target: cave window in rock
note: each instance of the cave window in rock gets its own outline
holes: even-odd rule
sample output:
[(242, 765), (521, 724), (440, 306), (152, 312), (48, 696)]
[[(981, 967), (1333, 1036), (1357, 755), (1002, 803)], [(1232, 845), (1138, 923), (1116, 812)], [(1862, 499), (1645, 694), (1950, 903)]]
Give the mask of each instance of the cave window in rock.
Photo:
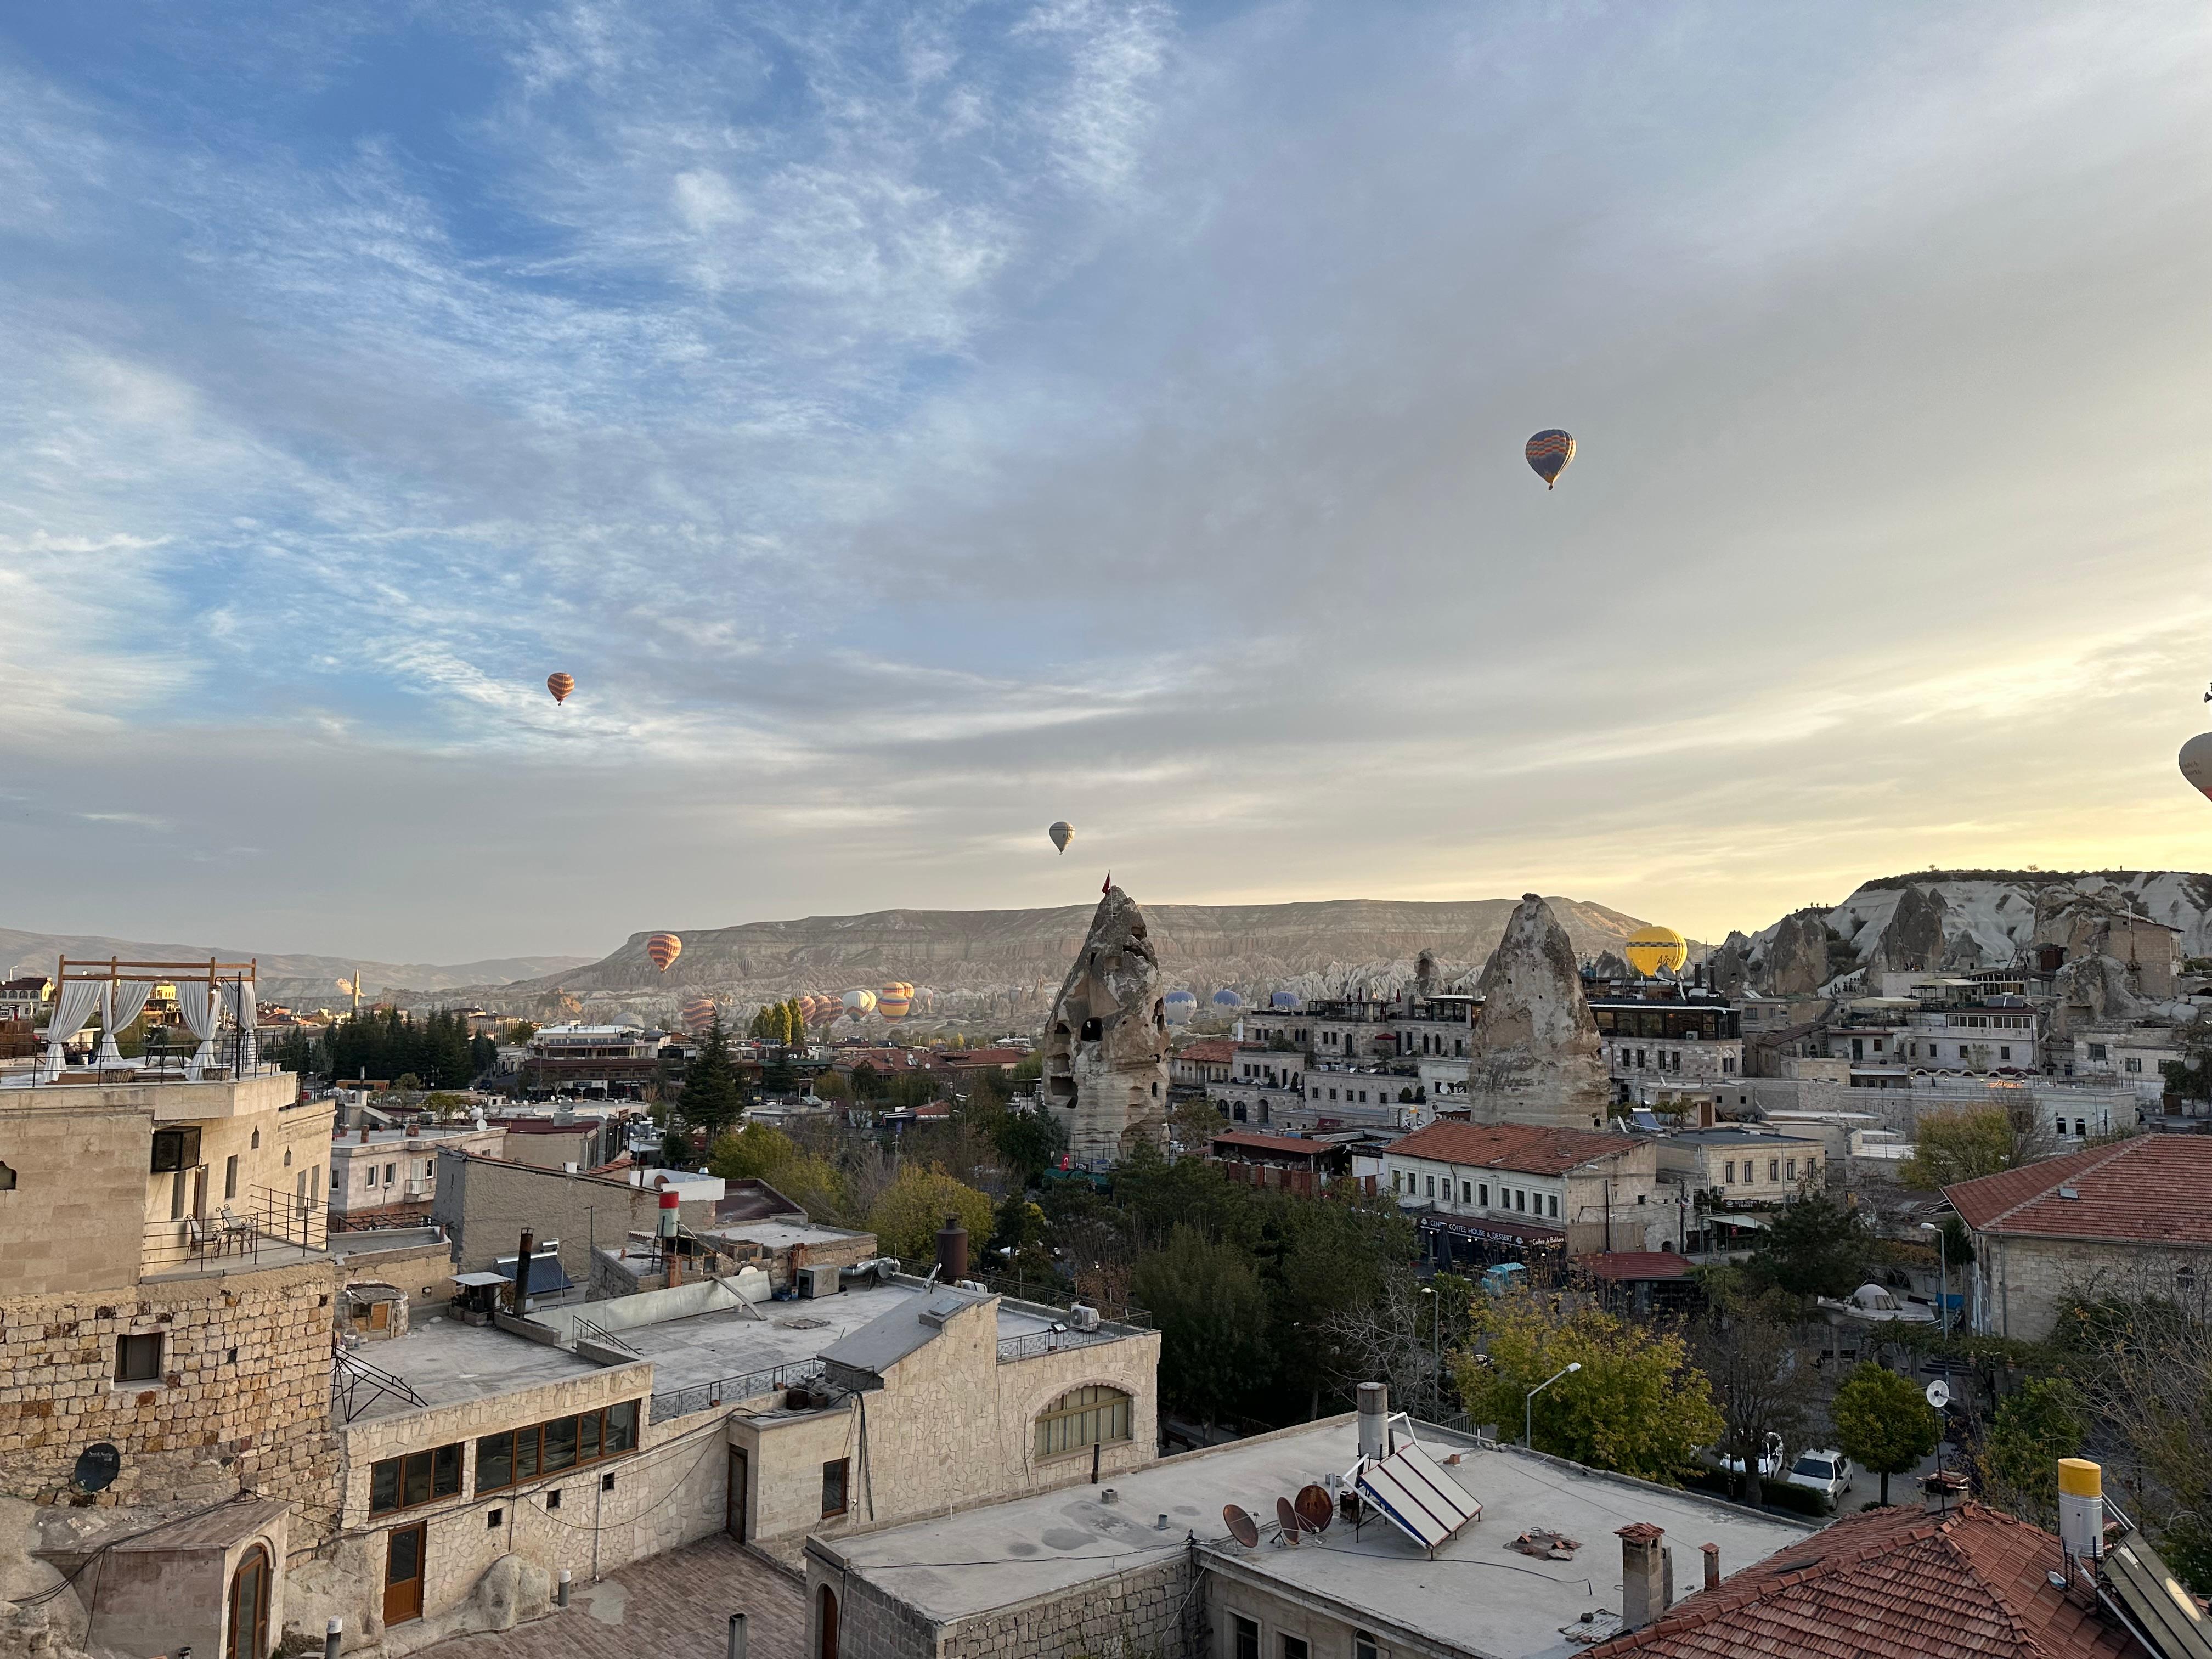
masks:
[(1079, 1041), (1094, 1042), (1101, 1040), (1103, 1036), (1103, 1022), (1101, 1018), (1095, 1017), (1085, 1019), (1082, 1024)]
[(0, 1191), (11, 1191), (16, 1188), (16, 1175), (11, 1167), (3, 1163), (0, 1163)]

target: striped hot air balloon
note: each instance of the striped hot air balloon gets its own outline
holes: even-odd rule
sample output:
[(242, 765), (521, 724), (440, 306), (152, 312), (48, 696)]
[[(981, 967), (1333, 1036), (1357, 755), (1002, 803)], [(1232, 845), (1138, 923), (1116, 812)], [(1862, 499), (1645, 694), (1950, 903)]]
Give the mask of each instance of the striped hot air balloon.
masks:
[(549, 676), (545, 684), (557, 704), (564, 703), (566, 698), (574, 690), (575, 682), (571, 675), (564, 672), (556, 672)]
[(717, 1005), (712, 998), (700, 996), (687, 1000), (681, 1006), (680, 1018), (686, 1030), (696, 1035), (703, 1035), (711, 1026), (717, 1011)]
[(889, 981), (879, 988), (876, 994), (876, 1011), (888, 1019), (897, 1020), (905, 1018), (910, 1011), (912, 1004), (912, 987), (905, 981)]
[(1547, 483), (1548, 490), (1555, 485), (1556, 480), (1572, 459), (1576, 446), (1574, 438), (1565, 431), (1554, 428), (1539, 432), (1528, 439), (1524, 448), (1524, 454), (1528, 465)]
[(1198, 1002), (1194, 994), (1188, 990), (1178, 989), (1169, 993), (1164, 999), (1164, 1014), (1169, 1024), (1178, 1025), (1188, 1023), (1197, 1011)]
[(877, 1001), (876, 994), (863, 988), (847, 991), (843, 995), (841, 1002), (844, 1012), (857, 1022), (875, 1010)]
[(657, 933), (648, 939), (646, 945), (647, 956), (658, 970), (665, 974), (670, 966), (681, 954), (683, 946), (680, 937), (669, 933)]

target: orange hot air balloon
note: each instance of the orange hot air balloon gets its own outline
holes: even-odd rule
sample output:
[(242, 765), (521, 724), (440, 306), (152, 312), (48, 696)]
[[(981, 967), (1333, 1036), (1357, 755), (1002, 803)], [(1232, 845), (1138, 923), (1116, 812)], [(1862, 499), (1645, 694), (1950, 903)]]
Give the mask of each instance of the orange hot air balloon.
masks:
[(665, 974), (670, 966), (681, 954), (683, 946), (680, 938), (670, 933), (658, 933), (648, 938), (646, 945), (647, 955), (658, 970)]
[(572, 675), (566, 672), (557, 672), (548, 677), (546, 684), (557, 705), (564, 703), (567, 697), (574, 690), (575, 683)]
[(702, 1035), (710, 1028), (717, 1011), (717, 1005), (712, 998), (696, 997), (687, 1000), (681, 1006), (680, 1017), (686, 1029), (696, 1035)]

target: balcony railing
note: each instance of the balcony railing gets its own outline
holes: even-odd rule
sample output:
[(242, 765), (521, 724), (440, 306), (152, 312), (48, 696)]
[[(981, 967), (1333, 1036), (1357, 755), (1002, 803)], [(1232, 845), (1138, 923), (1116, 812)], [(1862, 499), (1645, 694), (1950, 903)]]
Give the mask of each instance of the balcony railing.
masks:
[(271, 1266), (326, 1247), (326, 1218), (319, 1197), (256, 1187), (238, 1200), (206, 1204), (206, 1214), (189, 1213), (146, 1224), (142, 1249), (142, 1273)]
[(825, 1373), (822, 1360), (816, 1358), (722, 1378), (706, 1383), (652, 1395), (648, 1421), (659, 1423), (724, 1404), (731, 1404), (817, 1381)]
[[(65, 1063), (56, 1076), (44, 1076), (46, 1048), (42, 1037), (37, 1049), (38, 1066), (9, 1077), (9, 1086), (88, 1086), (185, 1082), (187, 1068), (200, 1043), (179, 1028), (159, 1027), (147, 1032), (140, 1056), (123, 1056), (118, 1062), (100, 1064), (95, 1053), (85, 1064)], [(279, 1074), (285, 1070), (242, 1031), (234, 1029), (216, 1034), (198, 1080), (212, 1082)]]

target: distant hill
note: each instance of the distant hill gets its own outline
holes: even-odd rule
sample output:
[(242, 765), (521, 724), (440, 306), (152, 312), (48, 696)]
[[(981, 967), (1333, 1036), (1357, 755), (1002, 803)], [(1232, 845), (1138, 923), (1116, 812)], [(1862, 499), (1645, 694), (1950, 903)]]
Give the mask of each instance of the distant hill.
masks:
[(337, 980), (360, 973), (364, 996), (375, 996), (395, 986), (435, 993), (465, 987), (495, 987), (518, 980), (534, 979), (588, 963), (590, 957), (549, 956), (492, 959), (453, 965), (390, 963), (314, 955), (265, 953), (235, 946), (151, 942), (95, 936), (52, 935), (0, 928), (0, 978), (37, 973), (52, 974), (58, 957), (95, 958), (112, 956), (155, 961), (230, 960), (258, 960), (258, 994), (263, 1001), (302, 1001), (313, 1006), (333, 1006), (341, 999)]

